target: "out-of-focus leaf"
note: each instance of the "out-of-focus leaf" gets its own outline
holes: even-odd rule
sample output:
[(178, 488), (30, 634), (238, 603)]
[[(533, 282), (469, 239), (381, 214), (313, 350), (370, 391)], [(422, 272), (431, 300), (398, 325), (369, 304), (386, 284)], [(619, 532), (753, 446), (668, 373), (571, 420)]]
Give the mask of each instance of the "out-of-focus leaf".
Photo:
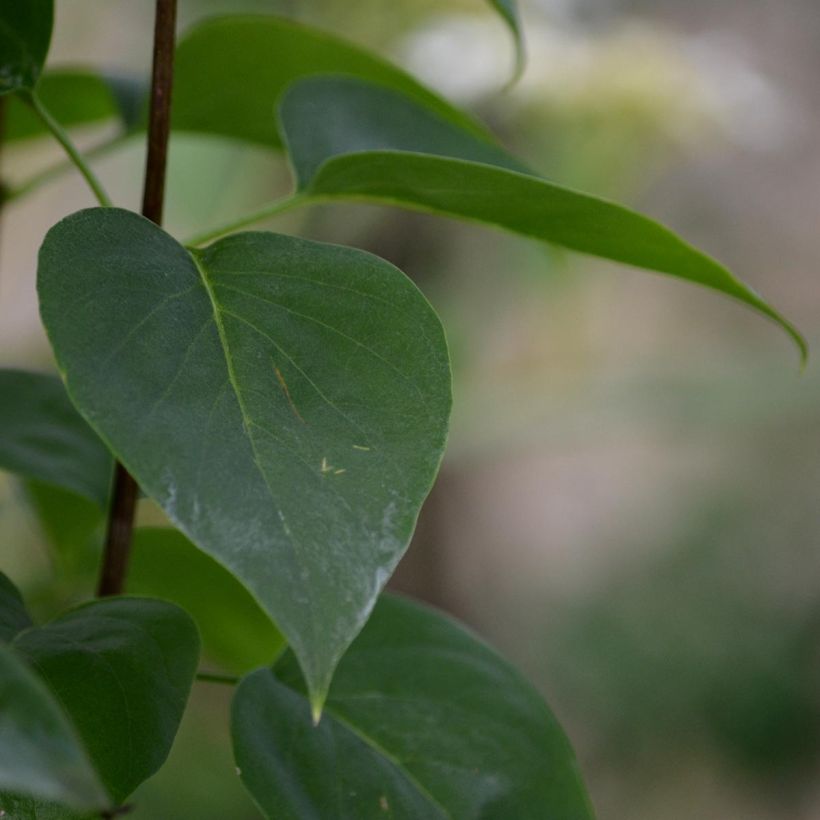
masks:
[(74, 401), (143, 487), (192, 541), (230, 570), (252, 593), (295, 648), (319, 708), (337, 661), (365, 621), (379, 593), (406, 548), (421, 504), (438, 470), (446, 436), (450, 406), (450, 374), (446, 342), (437, 316), (413, 284), (398, 269), (365, 252), (268, 233), (239, 233), (192, 254), (148, 220), (125, 210), (107, 208), (79, 211), (51, 229), (40, 252), (38, 283), (42, 316)]
[(315, 73), (336, 72), (358, 76), (398, 90), (436, 112), (444, 119), (488, 140), (493, 139), (481, 125), (420, 84), (407, 73), (359, 47), (326, 33), (289, 20), (264, 16), (231, 16), (202, 23), (184, 36), (178, 46), (175, 65), (173, 128), (213, 133), (278, 147), (280, 143), (273, 116), (277, 99), (284, 88), (295, 79)]
[[(144, 104), (146, 85), (132, 77), (108, 76), (80, 70), (58, 70), (44, 74), (39, 81), (37, 92), (44, 105), (60, 124), (65, 127), (88, 125), (119, 119), (125, 132), (137, 126)], [(12, 97), (7, 101), (3, 139), (8, 142), (20, 141), (49, 133), (42, 121), (29, 106), (19, 99)]]
[(53, 0), (0, 0), (0, 95), (16, 91), (30, 91), (36, 85), (48, 52), (53, 24)]
[(111, 477), (112, 461), (110, 454), (72, 405), (59, 378), (17, 370), (0, 370), (0, 468), (61, 487), (93, 500), (102, 506), (106, 505)]
[[(26, 659), (57, 697), (74, 724), (108, 792), (119, 803), (159, 768), (167, 756), (185, 706), (198, 661), (199, 641), (195, 626), (186, 613), (177, 606), (157, 600), (122, 597), (96, 601), (74, 609), (46, 625), (22, 632), (13, 643), (15, 651)], [(5, 783), (6, 788), (19, 792), (17, 784)], [(32, 743), (38, 736), (32, 732)]]
[[(349, 199), (379, 202), (485, 223), (574, 250), (658, 272), (669, 274), (719, 291), (747, 304), (778, 323), (794, 339), (804, 359), (807, 347), (799, 331), (726, 268), (651, 219), (616, 204), (550, 183), (533, 175), (475, 161), (474, 156), (460, 150), (466, 143), (449, 136), (444, 121), (436, 121), (436, 115), (403, 95), (358, 81), (342, 81), (328, 77), (301, 81), (290, 87), (280, 106), (280, 123), (302, 193), (317, 200)], [(420, 123), (417, 131), (406, 126), (415, 120)], [(369, 131), (375, 121), (382, 123), (377, 131)], [(323, 83), (331, 93), (320, 94)], [(321, 107), (310, 102), (320, 96)]]
[(521, 676), (488, 647), (443, 616), (403, 600), (384, 597), (338, 667), (321, 722), (314, 728), (299, 671), (290, 652), (271, 670), (260, 670), (243, 679), (234, 698), (232, 725), (235, 755), (241, 778), (264, 813), (270, 818), (395, 818), (402, 820), (505, 818), (541, 820), (589, 820), (593, 815), (568, 740), (545, 704)]
[(285, 646), (284, 639), (248, 591), (224, 568), (198, 549), (179, 532), (168, 528), (143, 528), (135, 532), (127, 584), (128, 591), (137, 594), (154, 596), (177, 603), (193, 617), (199, 629), (203, 644), (203, 652), (231, 673), (241, 674), (259, 666), (272, 663)]
[[(110, 806), (110, 802), (73, 728), (51, 693), (42, 682), (8, 647), (0, 646), (0, 789), (20, 796), (55, 802), (79, 810), (103, 809)], [(0, 808), (8, 812), (9, 802), (0, 793)]]
[(524, 68), (525, 56), (525, 51), (523, 33), (520, 22), (520, 18), (517, 5), (516, 0), (488, 0), (502, 18), (509, 28), (513, 36), (516, 56), (515, 65), (515, 72), (514, 79), (520, 75)]
[(5, 574), (0, 571), (0, 642), (9, 642), (21, 631), (32, 625), (22, 598), (17, 588)]

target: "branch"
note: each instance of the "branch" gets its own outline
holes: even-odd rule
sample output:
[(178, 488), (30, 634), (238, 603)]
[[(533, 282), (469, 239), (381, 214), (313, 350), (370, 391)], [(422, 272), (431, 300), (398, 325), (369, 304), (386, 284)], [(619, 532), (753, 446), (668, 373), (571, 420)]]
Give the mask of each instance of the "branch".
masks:
[[(159, 225), (162, 221), (170, 123), (176, 19), (176, 0), (156, 0), (152, 80), (147, 152), (142, 209), (142, 214)], [(119, 461), (115, 468), (115, 477), (105, 546), (98, 590), (100, 596), (120, 594), (123, 590), (128, 566), (138, 489), (136, 482)]]

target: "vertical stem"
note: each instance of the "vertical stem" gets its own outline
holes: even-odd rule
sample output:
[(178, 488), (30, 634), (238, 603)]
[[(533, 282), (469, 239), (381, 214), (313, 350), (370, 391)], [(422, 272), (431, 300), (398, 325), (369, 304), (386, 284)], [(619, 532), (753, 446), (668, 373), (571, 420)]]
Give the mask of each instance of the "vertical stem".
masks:
[[(142, 214), (159, 225), (162, 221), (170, 123), (176, 17), (176, 0), (156, 0), (152, 79), (148, 141), (142, 208)], [(100, 596), (119, 594), (123, 591), (128, 564), (138, 489), (135, 481), (121, 464), (117, 463), (105, 546), (98, 590)]]

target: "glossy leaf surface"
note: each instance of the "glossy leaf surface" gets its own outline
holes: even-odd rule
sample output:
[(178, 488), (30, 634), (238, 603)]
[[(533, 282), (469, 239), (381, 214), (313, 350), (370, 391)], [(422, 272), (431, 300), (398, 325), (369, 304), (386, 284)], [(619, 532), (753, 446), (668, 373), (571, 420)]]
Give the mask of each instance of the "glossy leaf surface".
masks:
[(298, 669), (289, 653), (273, 669), (253, 672), (240, 685), (234, 700), (232, 726), (236, 761), (244, 783), (267, 816), (279, 820), (294, 818), (393, 818), (405, 820), (516, 818), (522, 820), (587, 820), (593, 816), (569, 745), (559, 725), (534, 690), (499, 655), (444, 616), (399, 598), (382, 597), (371, 618), (340, 664), (320, 724), (314, 729)]
[(116, 801), (121, 801), (160, 767), (166, 758), (185, 707), (198, 660), (199, 642), (194, 624), (182, 610), (171, 604), (151, 599), (129, 598), (108, 598), (79, 607), (44, 626), (23, 631), (12, 643), (17, 653), (26, 658), (50, 690), (54, 692), (76, 728), (106, 788)]
[(21, 631), (31, 625), (31, 621), (22, 598), (16, 587), (4, 573), (0, 572), (0, 642), (9, 642)]
[(37, 82), (48, 52), (53, 22), (53, 0), (0, 0), (0, 95), (15, 91), (33, 89)]
[(16, 370), (0, 370), (0, 469), (53, 484), (105, 505), (111, 480), (112, 460), (109, 452), (72, 405), (60, 380), (53, 376)]
[[(475, 155), (460, 150), (466, 143), (443, 138), (445, 123), (432, 124), (436, 115), (400, 94), (358, 82), (340, 83), (339, 78), (325, 77), (302, 81), (291, 86), (280, 108), (280, 123), (303, 194), (316, 199), (350, 199), (385, 203), (485, 223), (577, 251), (671, 275), (717, 290), (749, 305), (780, 324), (790, 334), (805, 357), (805, 343), (796, 329), (727, 269), (655, 221), (616, 204), (550, 183), (533, 175), (475, 161)], [(323, 108), (311, 103), (324, 83), (336, 97), (322, 96)], [(406, 123), (419, 121), (419, 131), (406, 128)], [(382, 123), (375, 132), (369, 130), (374, 121)], [(309, 140), (306, 134), (322, 134)], [(330, 114), (324, 105), (332, 105)]]
[(450, 406), (450, 370), (441, 324), (422, 295), (400, 270), (364, 252), (267, 233), (236, 234), (193, 255), (153, 224), (132, 213), (115, 209), (92, 209), (69, 216), (50, 231), (41, 250), (38, 276), (41, 312), (73, 399), (147, 492), (190, 539), (235, 574), (273, 618), (299, 656), (318, 705), (339, 657), (363, 624), (379, 592), (405, 548), (443, 452)]
[[(0, 788), (21, 796), (56, 802), (80, 810), (101, 809), (109, 806), (110, 802), (72, 726), (51, 693), (33, 671), (8, 647), (0, 646)], [(0, 806), (5, 810), (8, 805), (0, 794)]]
[(492, 139), (481, 125), (420, 84), (407, 73), (359, 47), (326, 33), (289, 20), (264, 16), (231, 16), (202, 23), (182, 38), (176, 52), (173, 125), (176, 129), (208, 132), (278, 147), (280, 143), (273, 115), (277, 98), (288, 84), (303, 76), (325, 72), (335, 72), (358, 76), (398, 90), (428, 107), (450, 122), (458, 124), (477, 135)]
[[(137, 81), (125, 78), (114, 78), (86, 71), (74, 70), (61, 70), (45, 73), (40, 79), (37, 92), (44, 105), (60, 124), (65, 127), (89, 125), (117, 119), (124, 130), (129, 130), (136, 125), (144, 90)], [(22, 100), (12, 97), (7, 102), (6, 116), (3, 139), (8, 142), (19, 141), (43, 135), (48, 133), (40, 118)]]
[(142, 595), (151, 595), (178, 603), (192, 616), (199, 629), (203, 644), (203, 653), (231, 673), (241, 674), (261, 665), (272, 663), (285, 646), (284, 639), (248, 591), (224, 568), (198, 549), (179, 532), (168, 528), (145, 528), (136, 530), (131, 556), (127, 586), (129, 592)]

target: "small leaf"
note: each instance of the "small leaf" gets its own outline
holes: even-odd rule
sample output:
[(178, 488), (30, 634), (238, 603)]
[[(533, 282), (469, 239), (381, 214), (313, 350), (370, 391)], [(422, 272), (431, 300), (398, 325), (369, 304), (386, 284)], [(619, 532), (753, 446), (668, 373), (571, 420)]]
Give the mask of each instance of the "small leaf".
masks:
[[(42, 627), (29, 629), (18, 636), (12, 644), (17, 652), (29, 661), (49, 688), (57, 695), (81, 737), (109, 793), (119, 803), (161, 766), (168, 754), (184, 709), (198, 661), (199, 643), (194, 624), (181, 608), (156, 600), (123, 597), (100, 600), (73, 610)], [(8, 790), (19, 791), (14, 783), (5, 783)]]
[(107, 501), (111, 479), (112, 461), (110, 454), (72, 405), (60, 380), (56, 377), (16, 370), (0, 370), (0, 393), (3, 397), (0, 407), (0, 468), (62, 487), (104, 505)]
[(231, 16), (205, 22), (196, 27), (179, 42), (175, 63), (173, 128), (213, 133), (279, 147), (280, 141), (271, 115), (281, 91), (296, 78), (317, 73), (336, 72), (358, 76), (398, 90), (438, 113), (442, 118), (486, 139), (493, 139), (480, 124), (420, 84), (407, 73), (359, 47), (331, 35), (290, 20), (264, 16)]
[(127, 584), (128, 591), (137, 594), (154, 596), (177, 603), (191, 615), (198, 626), (203, 644), (203, 652), (229, 672), (240, 674), (264, 664), (271, 664), (285, 646), (284, 639), (248, 591), (224, 568), (198, 549), (179, 532), (168, 528), (143, 528), (135, 532)]
[(4, 573), (0, 572), (0, 642), (8, 643), (21, 631), (29, 627), (32, 623), (26, 609), (21, 595), (16, 587)]
[(22, 796), (57, 802), (78, 810), (104, 809), (110, 806), (110, 802), (73, 728), (47, 688), (8, 647), (0, 646), (0, 789)]
[(541, 820), (589, 820), (593, 816), (571, 749), (559, 725), (534, 690), (499, 655), (444, 616), (400, 599), (385, 596), (339, 665), (321, 722), (314, 728), (299, 671), (290, 652), (271, 670), (260, 670), (243, 679), (233, 700), (232, 731), (235, 756), (242, 780), (266, 816), (273, 818), (395, 818), (399, 820), (506, 818)]
[[(730, 271), (658, 223), (614, 203), (566, 189), (532, 175), (476, 160), (473, 149), (466, 151), (468, 143), (446, 133), (449, 126), (426, 109), (400, 94), (358, 81), (327, 77), (295, 82), (280, 104), (280, 124), (302, 192), (315, 200), (350, 199), (385, 203), (485, 223), (573, 250), (679, 277), (725, 293), (774, 320), (793, 338), (805, 360), (807, 345), (798, 331)], [(381, 121), (377, 131), (370, 130), (376, 117)], [(406, 125), (418, 121), (418, 133)], [(336, 94), (320, 93), (323, 85)], [(319, 95), (322, 108), (311, 103)]]
[(445, 441), (450, 405), (450, 371), (445, 340), (438, 318), (413, 284), (396, 268), (364, 252), (268, 233), (239, 233), (192, 254), (152, 223), (130, 212), (109, 208), (80, 211), (53, 227), (41, 248), (38, 281), (42, 316), (73, 400), (142, 486), (195, 544), (230, 570), (252, 593), (297, 651), (317, 705), (322, 700), (336, 663), (367, 617), (383, 585), (407, 546), (419, 508), (437, 472)]
[(515, 65), (513, 81), (517, 79), (523, 71), (525, 62), (525, 51), (524, 42), (516, 0), (488, 0), (502, 18), (509, 28), (513, 36), (515, 51)]
[[(132, 130), (138, 123), (145, 96), (145, 83), (128, 77), (110, 76), (77, 70), (59, 70), (44, 74), (38, 84), (37, 93), (44, 105), (60, 124), (66, 128), (100, 123), (110, 120), (119, 119), (124, 132)], [(48, 134), (43, 122), (25, 102), (12, 96), (7, 102), (3, 139), (7, 142), (20, 141)]]
[(36, 85), (48, 52), (53, 24), (53, 0), (0, 0), (0, 95), (15, 91), (32, 90)]

